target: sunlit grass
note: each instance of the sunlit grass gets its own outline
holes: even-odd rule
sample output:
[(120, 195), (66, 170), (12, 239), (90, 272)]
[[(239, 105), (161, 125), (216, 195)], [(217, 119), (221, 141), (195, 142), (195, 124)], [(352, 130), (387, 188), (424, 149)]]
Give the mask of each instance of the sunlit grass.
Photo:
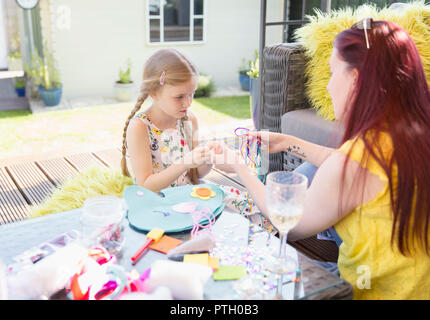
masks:
[[(125, 122), (133, 107), (133, 103), (106, 105), (69, 110), (44, 112), (33, 114), (26, 110), (10, 111), (0, 111), (0, 131), (2, 135), (0, 141), (0, 158), (46, 152), (58, 149), (69, 149), (78, 150), (84, 147), (89, 148), (102, 145), (120, 146), (122, 142), (122, 136)], [(200, 98), (194, 100), (192, 108), (199, 120), (200, 128), (211, 125), (223, 124), (230, 121), (250, 119), (249, 96)]]

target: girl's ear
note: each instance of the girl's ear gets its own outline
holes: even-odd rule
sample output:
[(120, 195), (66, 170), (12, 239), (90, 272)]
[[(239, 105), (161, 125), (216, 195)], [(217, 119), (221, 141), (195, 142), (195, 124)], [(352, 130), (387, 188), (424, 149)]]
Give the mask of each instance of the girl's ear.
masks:
[(157, 93), (154, 89), (153, 91), (150, 91), (148, 95), (153, 99), (153, 100), (157, 98)]

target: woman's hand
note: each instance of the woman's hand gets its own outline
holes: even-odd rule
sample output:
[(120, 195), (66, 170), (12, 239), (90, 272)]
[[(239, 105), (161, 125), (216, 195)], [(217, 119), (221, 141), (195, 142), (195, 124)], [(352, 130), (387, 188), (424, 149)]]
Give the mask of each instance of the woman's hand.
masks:
[(275, 153), (282, 152), (280, 151), (285, 151), (286, 147), (286, 135), (279, 133), (263, 131), (260, 131), (256, 132), (249, 132), (249, 138), (250, 136), (253, 140), (260, 139), (261, 143), (262, 152)]
[(210, 146), (212, 151), (211, 162), (215, 164), (215, 168), (219, 169), (228, 173), (235, 172), (239, 165), (244, 165), (245, 163), (237, 150), (233, 150), (231, 149), (223, 143), (218, 142), (214, 142)]

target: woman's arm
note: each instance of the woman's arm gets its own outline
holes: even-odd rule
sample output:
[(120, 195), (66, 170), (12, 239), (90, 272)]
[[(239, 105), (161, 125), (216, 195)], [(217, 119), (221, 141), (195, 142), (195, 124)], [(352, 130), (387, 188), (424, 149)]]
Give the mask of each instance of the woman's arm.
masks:
[(144, 122), (138, 119), (132, 119), (127, 130), (127, 143), (131, 164), (136, 181), (136, 184), (155, 192), (159, 191), (170, 186), (170, 184), (181, 176), (188, 168), (186, 163), (173, 164), (159, 173), (153, 173), (151, 152), (150, 148), (150, 144), (147, 126)]
[[(311, 185), (307, 191), (303, 216), (298, 225), (289, 233), (288, 238), (293, 241), (305, 238), (327, 229), (335, 224), (359, 205), (367, 202), (376, 197), (378, 193), (382, 190), (384, 183), (379, 177), (362, 168), (358, 162), (351, 160), (347, 162), (343, 189), (341, 189), (341, 182), (343, 166), (347, 156), (340, 152), (333, 152), (321, 165), (316, 174)], [(268, 210), (266, 206), (266, 192), (265, 187), (259, 179), (250, 173), (247, 167), (243, 165), (237, 165), (235, 170), (242, 182), (246, 187), (258, 207), (266, 218), (268, 218)], [(358, 174), (362, 174), (363, 178), (357, 179)], [(340, 203), (340, 196), (342, 191), (342, 198)]]
[(305, 140), (289, 135), (278, 133), (263, 131), (258, 132), (251, 132), (250, 135), (255, 138), (259, 137), (261, 138), (263, 151), (271, 153), (276, 153), (284, 151), (296, 156), (305, 161), (309, 162), (318, 167), (330, 156), (334, 149), (309, 142)]

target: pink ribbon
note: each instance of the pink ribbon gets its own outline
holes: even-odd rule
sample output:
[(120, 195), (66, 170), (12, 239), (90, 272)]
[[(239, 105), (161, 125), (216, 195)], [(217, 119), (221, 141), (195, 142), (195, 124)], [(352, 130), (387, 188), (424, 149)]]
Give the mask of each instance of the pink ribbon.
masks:
[[(191, 233), (191, 237), (193, 238), (202, 232), (206, 230), (210, 233), (211, 238), (214, 238), (212, 231), (212, 226), (214, 225), (215, 221), (215, 215), (207, 208), (203, 208), (203, 209), (192, 212), (192, 216), (194, 224)], [(201, 222), (205, 217), (208, 221), (208, 224), (204, 225), (203, 226)]]

